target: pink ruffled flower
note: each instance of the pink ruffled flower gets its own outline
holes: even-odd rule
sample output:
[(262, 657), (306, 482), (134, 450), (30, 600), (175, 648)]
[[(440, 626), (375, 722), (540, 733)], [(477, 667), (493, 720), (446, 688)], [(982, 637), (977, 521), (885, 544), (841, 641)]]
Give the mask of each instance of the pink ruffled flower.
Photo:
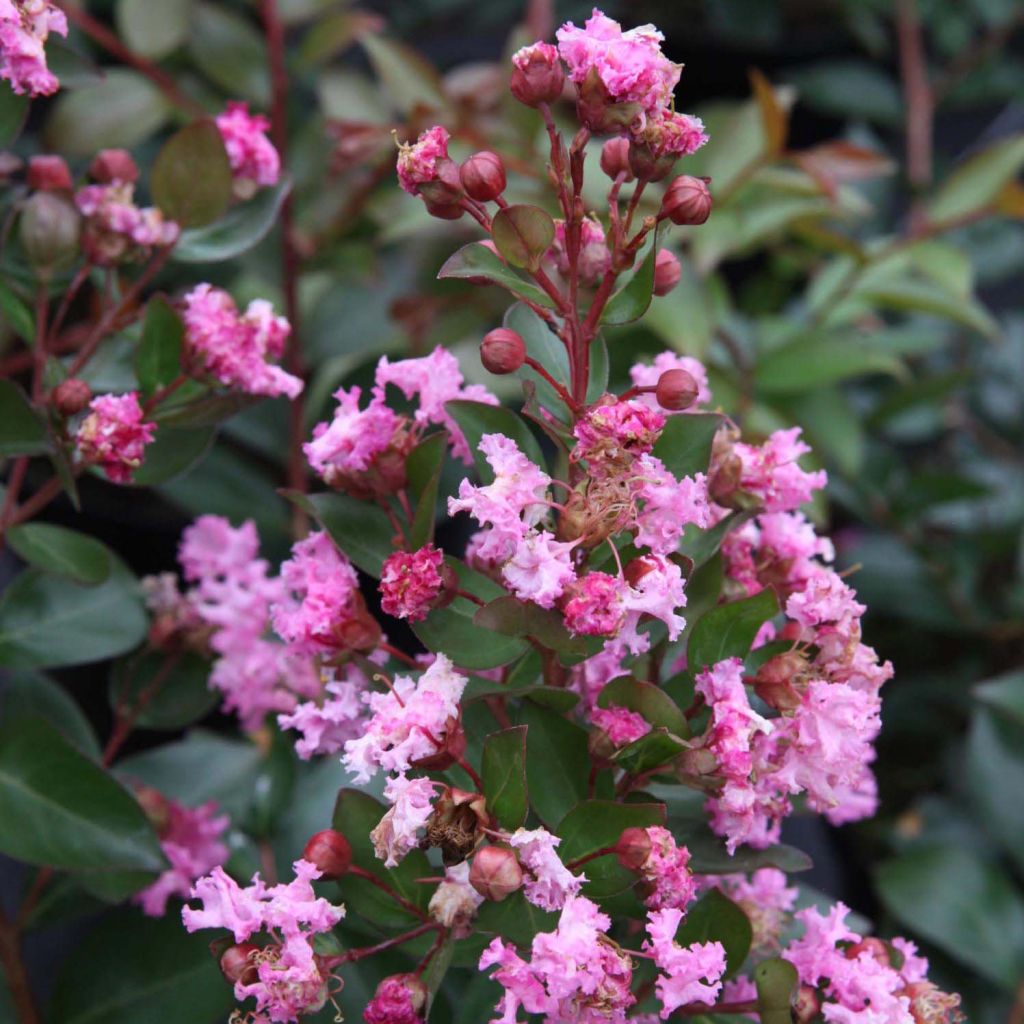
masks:
[[(606, 242), (604, 229), (598, 221), (585, 217), (580, 224), (580, 247), (577, 268), (581, 281), (588, 285), (596, 285), (611, 267), (611, 253)], [(546, 264), (568, 279), (570, 271), (566, 234), (565, 220), (557, 220), (555, 236), (552, 245), (543, 258)]]
[(425, 618), (440, 595), (445, 585), (443, 553), (430, 543), (414, 552), (395, 552), (383, 562), (379, 587), (382, 595), (381, 608), (387, 614), (413, 622), (419, 621)]
[(642, 130), (633, 134), (634, 140), (648, 147), (656, 158), (668, 156), (680, 157), (692, 154), (706, 144), (709, 139), (701, 119), (693, 115), (664, 110), (648, 118)]
[(664, 412), (668, 415), (685, 414), (697, 412), (711, 401), (712, 396), (709, 388), (706, 367), (696, 359), (688, 356), (681, 356), (668, 350), (657, 355), (651, 364), (639, 363), (633, 365), (630, 370), (630, 375), (633, 385), (640, 387), (655, 387), (662, 374), (671, 370), (680, 369), (690, 374), (698, 385), (698, 393), (695, 402), (688, 408), (677, 413), (668, 413), (659, 406), (653, 393), (644, 394), (637, 399), (653, 409)]
[(578, 895), (581, 887), (587, 880), (585, 875), (574, 875), (562, 862), (555, 851), (561, 840), (543, 828), (529, 831), (521, 828), (509, 838), (509, 844), (518, 851), (521, 864), (530, 875), (524, 881), (524, 894), (529, 901), (545, 910), (552, 911), (561, 909), (567, 900)]
[(596, 571), (586, 574), (568, 589), (568, 600), (564, 602), (563, 611), (566, 628), (575, 635), (604, 636), (613, 636), (617, 634), (624, 620), (625, 614), (623, 595), (625, 584), (620, 578), (606, 573)]
[(389, 779), (385, 787), (384, 796), (392, 805), (370, 835), (377, 857), (385, 862), (386, 867), (393, 868), (413, 849), (418, 846), (418, 833), (426, 824), (433, 812), (432, 802), (437, 784), (425, 777), (410, 779), (403, 774)]
[(651, 910), (675, 909), (682, 910), (695, 898), (697, 884), (689, 869), (690, 853), (686, 846), (677, 846), (673, 836), (666, 828), (652, 825), (645, 830), (651, 842), (651, 852), (640, 870), (648, 891), (643, 903)]
[(106, 184), (93, 184), (82, 187), (75, 194), (76, 206), (85, 218), (82, 240), (84, 250), (93, 262), (106, 266), (130, 259), (143, 258), (154, 247), (168, 247), (176, 242), (180, 234), (180, 228), (175, 222), (165, 219), (161, 211), (155, 207), (139, 208), (134, 201), (134, 186), (132, 182), (114, 181)]
[(303, 445), (303, 450), (311, 467), (330, 484), (337, 475), (345, 476), (368, 471), (377, 457), (391, 446), (402, 421), (384, 402), (383, 395), (375, 394), (365, 409), (359, 407), (361, 388), (354, 387), (347, 390), (342, 388), (333, 394), (338, 403), (330, 423), (321, 422), (314, 428), (313, 440)]
[(290, 326), (285, 318), (275, 315), (269, 302), (262, 300), (252, 301), (241, 315), (232, 297), (225, 291), (205, 283), (196, 286), (185, 296), (183, 317), (186, 329), (186, 344), (191, 354), (201, 360), (206, 371), (223, 384), (251, 394), (296, 397), (303, 388), (303, 381), (266, 360), (279, 358), (283, 353)]
[(586, 459), (593, 475), (599, 475), (605, 471), (601, 463), (616, 464), (650, 452), (665, 422), (664, 414), (635, 399), (624, 401), (613, 401), (591, 407), (575, 426), (574, 433), (578, 443), (572, 454), (573, 459)]
[(359, 591), (356, 571), (346, 557), (339, 553), (330, 537), (322, 530), (293, 545), (291, 558), (282, 564), (280, 577), (287, 595), (270, 609), (275, 631), (298, 653), (311, 654), (334, 651), (338, 646), (337, 629), (347, 620), (353, 617), (357, 610), (355, 604)]
[(856, 594), (835, 571), (823, 569), (808, 579), (803, 590), (791, 595), (786, 602), (786, 615), (806, 629), (811, 630), (828, 623), (847, 623), (862, 616), (867, 608), (855, 600)]
[(195, 808), (188, 808), (171, 799), (167, 803), (168, 822), (160, 834), (161, 848), (171, 865), (152, 884), (135, 895), (132, 901), (140, 904), (144, 913), (154, 917), (163, 917), (170, 897), (175, 896), (187, 899), (196, 880), (227, 860), (229, 852), (221, 837), (231, 822), (226, 815), (216, 816), (218, 805), (212, 801)]
[(232, 101), (228, 103), (226, 110), (216, 117), (216, 124), (224, 141), (234, 181), (235, 195), (242, 199), (250, 198), (259, 187), (276, 185), (280, 176), (280, 158), (276, 149), (266, 134), (271, 127), (269, 119), (261, 115), (251, 115), (245, 102)]
[(638, 498), (643, 501), (643, 507), (636, 517), (637, 531), (636, 546), (646, 547), (657, 554), (668, 555), (676, 551), (685, 526), (691, 524), (706, 530), (711, 524), (711, 514), (705, 474), (700, 473), (677, 480), (654, 455), (643, 455), (636, 462), (642, 482), (638, 490)]
[(642, 572), (636, 582), (627, 587), (623, 599), (627, 614), (618, 639), (634, 654), (642, 654), (650, 648), (649, 636), (638, 631), (643, 616), (648, 615), (663, 622), (667, 628), (669, 641), (675, 641), (687, 624), (685, 618), (676, 613), (676, 609), (684, 607), (687, 602), (681, 570), (674, 562), (658, 555), (649, 555), (642, 558)]
[(696, 943), (684, 948), (675, 942), (675, 935), (683, 916), (682, 910), (675, 908), (649, 911), (647, 929), (649, 937), (642, 948), (651, 954), (660, 972), (656, 985), (656, 990), (663, 1007), (659, 1017), (666, 1021), (678, 1007), (697, 1002), (714, 1005), (722, 986), (721, 980), (726, 968), (725, 950), (720, 942)]
[(394, 772), (406, 772), (413, 762), (438, 752), (438, 743), (443, 743), (450, 721), (458, 716), (460, 699), (467, 682), (466, 678), (455, 671), (450, 660), (444, 654), (437, 654), (434, 661), (417, 681), (405, 676), (396, 676), (392, 688), (383, 693), (369, 692), (363, 697), (373, 713), (363, 735), (346, 742), (342, 761), (360, 783), (368, 781), (379, 769)]
[(48, 0), (0, 0), (0, 77), (8, 81), (14, 93), (35, 96), (53, 94), (59, 87), (59, 82), (47, 66), (44, 45), (51, 32), (67, 37), (68, 29), (65, 13)]
[(504, 994), (491, 1024), (514, 1024), (520, 1007), (528, 1014), (543, 1014), (548, 1024), (624, 1024), (628, 1010), (636, 1001), (631, 991), (632, 961), (606, 937), (611, 920), (593, 903), (584, 897), (572, 897), (565, 902), (556, 931), (538, 933), (532, 940), (530, 961), (523, 960), (511, 945), (496, 937), (486, 949), (479, 960), (479, 970), (498, 967), (493, 976), (503, 987)]
[(469, 882), (470, 862), (467, 860), (446, 869), (443, 881), (439, 884), (428, 905), (428, 911), (433, 919), (448, 928), (452, 929), (456, 938), (463, 938), (472, 933), (472, 921), (484, 899)]
[(730, 898), (739, 905), (749, 918), (753, 932), (752, 944), (755, 949), (770, 953), (778, 949), (779, 938), (794, 907), (799, 891), (796, 887), (787, 886), (787, 876), (780, 870), (766, 867), (757, 870), (748, 878), (743, 875), (729, 875), (707, 881), (717, 882)]
[(394, 976), (383, 979), (378, 986), (373, 997), (364, 1010), (363, 1017), (365, 1024), (421, 1024), (423, 1019), (412, 989), (404, 976)]
[(570, 556), (577, 543), (557, 541), (552, 533), (545, 531), (531, 531), (516, 544), (511, 556), (502, 569), (502, 577), (514, 594), (522, 600), (532, 601), (543, 608), (551, 608), (567, 587), (575, 578), (575, 571)]
[(79, 456), (87, 464), (100, 466), (112, 482), (123, 484), (130, 483), (134, 472), (143, 463), (145, 447), (153, 441), (156, 430), (156, 424), (145, 422), (137, 391), (121, 395), (103, 395), (93, 399), (89, 407), (90, 411), (76, 431), (76, 445)]
[(325, 683), (323, 698), (298, 704), (290, 713), (278, 715), (278, 724), (283, 729), (293, 729), (302, 734), (295, 744), (296, 753), (306, 761), (316, 755), (334, 754), (343, 749), (345, 742), (361, 734), (365, 721), (365, 705), (361, 697), (369, 685), (365, 675), (356, 665), (348, 664), (343, 668), (344, 677)]
[(638, 713), (616, 705), (612, 705), (607, 708), (595, 707), (589, 714), (591, 723), (602, 730), (616, 747), (625, 746), (648, 734), (653, 727)]
[(441, 126), (434, 126), (419, 136), (418, 140), (412, 145), (401, 144), (397, 164), (397, 170), (399, 183), (403, 190), (412, 195), (418, 195), (421, 186), (437, 179), (439, 162), (448, 159), (448, 143), (450, 136), (447, 130)]
[(814, 491), (823, 488), (828, 481), (825, 470), (806, 472), (799, 466), (798, 459), (812, 450), (799, 439), (801, 432), (799, 427), (774, 432), (762, 446), (737, 443), (733, 450), (742, 463), (740, 489), (759, 497), (766, 512), (780, 512), (793, 511), (810, 499)]

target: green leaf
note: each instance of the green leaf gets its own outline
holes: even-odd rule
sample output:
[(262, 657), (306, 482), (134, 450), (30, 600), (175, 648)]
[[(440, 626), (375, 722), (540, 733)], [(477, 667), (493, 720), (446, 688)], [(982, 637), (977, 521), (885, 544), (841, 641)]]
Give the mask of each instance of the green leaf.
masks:
[(730, 513), (715, 526), (704, 531), (692, 524), (686, 525), (678, 550), (679, 554), (689, 558), (693, 561), (695, 570), (698, 569), (717, 554), (726, 536), (731, 532), (741, 526), (756, 514), (754, 510), (738, 510)]
[(630, 323), (641, 318), (650, 306), (653, 295), (657, 250), (657, 229), (652, 236), (647, 254), (623, 286), (611, 296), (601, 316), (601, 323), (608, 325), (620, 325)]
[(603, 335), (599, 334), (591, 343), (589, 366), (590, 371), (586, 399), (586, 403), (593, 403), (607, 392), (610, 373), (609, 356), (607, 343)]
[(616, 753), (614, 759), (616, 766), (629, 774), (639, 775), (665, 765), (684, 751), (687, 745), (684, 741), (664, 728), (660, 726), (624, 747)]
[(720, 942), (725, 949), (727, 964), (726, 977), (732, 977), (740, 970), (750, 950), (752, 939), (752, 929), (750, 920), (745, 912), (718, 889), (714, 888), (705, 893), (698, 901), (687, 909), (685, 920), (677, 932), (675, 942), (684, 947), (695, 943)]
[[(477, 931), (486, 935), (500, 935), (507, 941), (529, 948), (534, 936), (542, 932), (550, 932), (557, 926), (559, 914), (544, 911), (527, 901), (521, 890), (500, 902), (486, 901), (480, 908), (475, 924)], [(479, 1024), (479, 1018), (472, 1023)]]
[(166, 864), (155, 831), (136, 800), (106, 771), (72, 747), (59, 731), (41, 718), (5, 719), (0, 729), (0, 849), (9, 856), (33, 864), (92, 873), (126, 871), (159, 872)]
[(873, 348), (863, 339), (853, 338), (830, 340), (815, 334), (799, 338), (762, 356), (758, 362), (755, 373), (757, 386), (763, 394), (795, 394), (823, 387), (845, 379), (873, 374), (885, 374), (900, 378), (907, 377), (906, 367), (898, 358)]
[(385, 513), (377, 507), (340, 493), (324, 493), (305, 495), (294, 492), (285, 492), (285, 496), (316, 519), (341, 551), (359, 568), (375, 579), (379, 577), (383, 561), (395, 551), (393, 544), (394, 530)]
[(9, 83), (3, 80), (0, 84), (0, 147), (8, 148), (15, 142), (25, 124), (30, 106), (30, 96), (15, 94)]
[(489, 735), (485, 740), (482, 757), (482, 776), (488, 811), (494, 816), (501, 828), (512, 832), (525, 823), (529, 806), (528, 801), (525, 760), (527, 726), (518, 726)]
[(979, 700), (1024, 725), (1024, 671), (1008, 673), (981, 683), (974, 688), (973, 694)]
[(164, 298), (159, 296), (152, 299), (147, 305), (140, 344), (136, 356), (136, 370), (143, 395), (148, 397), (160, 388), (169, 384), (181, 373), (181, 360), (184, 332), (184, 325), (179, 315)]
[(1009, 878), (995, 866), (983, 860), (978, 853), (957, 845), (917, 848), (881, 864), (876, 871), (877, 890), (885, 907), (910, 929), (1008, 992), (1015, 990), (1024, 971), (1024, 900)]
[[(261, 397), (240, 392), (215, 393), (193, 398), (199, 385), (189, 383), (157, 408), (152, 418), (162, 427), (166, 426), (196, 428), (214, 426), (266, 400)], [(179, 400), (183, 394), (187, 397)]]
[(952, 172), (945, 180), (927, 207), (928, 219), (934, 223), (953, 222), (982, 210), (994, 203), (1003, 187), (1015, 178), (1024, 166), (1024, 133), (1019, 133), (1002, 139), (974, 154)]
[[(523, 302), (516, 302), (507, 310), (503, 320), (503, 326), (518, 333), (524, 339), (527, 355), (544, 367), (554, 380), (569, 390), (570, 376), (568, 357), (564, 344), (539, 315)], [(537, 400), (541, 406), (563, 416), (564, 403), (550, 383), (530, 366), (524, 364), (516, 374), (520, 379), (530, 381), (535, 387)]]
[(196, 4), (192, 17), (192, 30), (188, 45), (189, 53), (197, 66), (209, 79), (224, 90), (229, 96), (242, 97), (264, 107), (269, 106), (271, 95), (267, 57), (263, 37), (250, 21), (218, 4), (201, 2)]
[(291, 189), (291, 180), (284, 175), (276, 186), (263, 189), (251, 200), (233, 207), (220, 220), (208, 225), (183, 231), (172, 252), (172, 259), (182, 263), (219, 263), (233, 259), (247, 252), (263, 240), (277, 222), (280, 209)]
[(898, 87), (890, 75), (879, 66), (865, 60), (849, 59), (823, 61), (788, 73), (787, 78), (799, 88), (801, 101), (828, 114), (865, 118), (889, 126), (901, 126), (903, 117), (903, 104)]
[(28, 671), (6, 673), (4, 689), (0, 695), (0, 705), (3, 721), (35, 716), (41, 718), (57, 729), (76, 750), (95, 761), (99, 760), (100, 748), (92, 727), (74, 699), (60, 686), (41, 673)]
[(368, 33), (360, 39), (377, 75), (395, 106), (402, 114), (408, 114), (417, 106), (439, 109), (445, 106), (442, 81), (434, 67), (413, 49), (398, 41)]
[(136, 910), (123, 910), (105, 918), (76, 944), (60, 970), (48, 1019), (66, 1024), (145, 1024), (158, 1021), (162, 1024), (210, 1024), (225, 1019), (234, 1003), (230, 986), (225, 981), (211, 952), (208, 932), (188, 934), (175, 911), (157, 919), (145, 917)]
[(555, 231), (554, 220), (543, 210), (536, 206), (521, 204), (501, 208), (492, 219), (492, 238), (500, 254), (510, 265), (533, 271), (539, 269), (542, 258), (554, 241)]
[(999, 330), (998, 324), (983, 306), (975, 300), (966, 300), (933, 282), (898, 279), (890, 282), (879, 282), (856, 290), (854, 298), (896, 311), (929, 314), (961, 324), (989, 338), (997, 337)]
[(193, 429), (175, 428), (161, 424), (151, 445), (147, 447), (143, 464), (134, 473), (132, 483), (133, 488), (150, 487), (170, 481), (185, 474), (204, 458), (210, 449), (216, 436), (216, 431), (211, 427), (201, 427)]
[(31, 569), (20, 574), (0, 597), (0, 666), (15, 668), (36, 668), (83, 664), (116, 656), (138, 645), (146, 634), (147, 620), (141, 604), (138, 582), (111, 553), (111, 572), (106, 581), (96, 586), (84, 586)]
[(585, 636), (573, 637), (566, 628), (561, 614), (552, 609), (544, 609), (531, 602), (523, 602), (507, 594), (486, 603), (474, 614), (473, 621), (476, 626), (505, 636), (522, 637), (532, 637), (548, 648), (568, 656), (567, 663), (578, 661), (597, 653), (601, 646), (600, 642)]
[(688, 670), (693, 674), (731, 657), (745, 658), (758, 631), (764, 623), (778, 613), (778, 600), (773, 590), (766, 588), (753, 596), (713, 607), (701, 617), (694, 627), (688, 643)]
[(27, 563), (46, 572), (67, 578), (87, 586), (95, 586), (107, 579), (111, 570), (111, 554), (106, 546), (92, 537), (67, 528), (45, 523), (26, 523), (9, 528), (7, 538), (13, 550)]
[(597, 703), (602, 709), (614, 706), (626, 708), (639, 714), (653, 726), (665, 728), (680, 737), (686, 738), (691, 734), (684, 714), (671, 698), (659, 687), (650, 683), (640, 681), (630, 676), (623, 676), (609, 682), (601, 691)]
[(193, 652), (176, 657), (153, 652), (118, 660), (111, 670), (109, 685), (110, 706), (134, 708), (143, 697), (143, 705), (135, 719), (139, 726), (148, 729), (171, 730), (181, 729), (201, 718), (213, 708), (219, 699), (218, 692), (208, 686), (210, 664)]
[(48, 447), (44, 425), (37, 416), (28, 400), (18, 386), (8, 380), (0, 380), (0, 457), (41, 454), (47, 451)]
[(545, 462), (537, 440), (523, 419), (505, 407), (464, 400), (454, 400), (445, 403), (445, 407), (462, 431), (473, 455), (477, 471), (485, 484), (492, 482), (495, 476), (478, 445), (483, 434), (494, 433), (502, 434), (514, 441), (527, 458), (543, 469)]
[(1020, 841), (1024, 831), (1024, 724), (986, 708), (980, 710), (973, 716), (968, 740), (966, 764), (967, 778), (973, 806), (977, 810), (989, 833), (995, 837), (1019, 866), (1024, 867), (1024, 850)]
[(526, 701), (521, 710), (522, 721), (528, 726), (526, 771), (531, 804), (539, 817), (548, 824), (560, 821), (570, 809), (586, 797), (590, 766), (586, 731), (565, 718), (560, 714)]
[(498, 256), (480, 242), (472, 242), (457, 250), (443, 265), (437, 275), (438, 279), (462, 279), (484, 283), (489, 282), (500, 286), (520, 297), (542, 306), (549, 307), (553, 305), (552, 300), (543, 289), (519, 276)]
[(154, 201), (163, 213), (175, 221), (184, 229), (206, 226), (221, 217), (231, 201), (233, 188), (232, 172), (222, 135), (212, 118), (202, 118), (182, 128), (167, 141), (157, 156), (152, 169), (150, 181)]
[(102, 148), (132, 148), (151, 136), (164, 125), (171, 113), (170, 104), (155, 85), (135, 70), (113, 67), (105, 69), (103, 79), (97, 83), (59, 94), (50, 113), (44, 135), (52, 147), (69, 156), (89, 157)]
[(157, 60), (168, 55), (185, 42), (188, 36), (192, 11), (192, 0), (163, 0), (159, 3), (154, 3), (150, 0), (118, 0), (115, 10), (116, 23), (119, 34), (130, 49), (141, 56)]
[(34, 344), (36, 332), (36, 328), (34, 315), (24, 301), (2, 281), (0, 281), (0, 312), (8, 326), (27, 343)]
[(758, 1014), (761, 1024), (792, 1024), (792, 1003), (798, 991), (799, 979), (796, 968), (788, 961), (780, 958), (773, 958), (761, 962), (755, 968), (753, 974), (757, 992)]
[(409, 536), (410, 548), (417, 549), (433, 541), (439, 488), (445, 453), (447, 449), (448, 438), (446, 433), (440, 432), (428, 437), (411, 451), (406, 460), (406, 472), (409, 489), (415, 500), (415, 512)]
[(687, 414), (667, 417), (665, 426), (654, 447), (653, 454), (661, 460), (669, 471), (678, 479), (700, 472), (706, 473), (710, 463), (712, 441), (724, 419), (717, 414)]

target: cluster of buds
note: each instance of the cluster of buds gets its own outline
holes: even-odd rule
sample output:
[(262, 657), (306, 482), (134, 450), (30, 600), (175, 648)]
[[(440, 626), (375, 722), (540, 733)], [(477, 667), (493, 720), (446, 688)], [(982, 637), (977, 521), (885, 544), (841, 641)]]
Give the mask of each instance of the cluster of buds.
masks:
[(70, 263), (79, 252), (82, 220), (73, 200), (71, 175), (66, 162), (59, 156), (42, 155), (30, 159), (27, 174), (27, 183), (31, 193), (22, 206), (19, 224), (19, 240), (29, 262), (40, 276), (44, 277)]

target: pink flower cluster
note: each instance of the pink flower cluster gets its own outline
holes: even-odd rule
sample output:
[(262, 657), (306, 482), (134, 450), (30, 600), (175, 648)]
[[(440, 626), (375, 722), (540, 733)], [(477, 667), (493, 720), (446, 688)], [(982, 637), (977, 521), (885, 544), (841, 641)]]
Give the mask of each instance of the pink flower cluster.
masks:
[(678, 846), (669, 830), (659, 826), (652, 826), (645, 830), (651, 845), (650, 851), (644, 863), (639, 868), (646, 892), (644, 903), (651, 910), (675, 909), (683, 911), (696, 895), (697, 884), (689, 869), (690, 853), (685, 846)]
[(703, 1003), (713, 1006), (721, 988), (721, 979), (726, 970), (725, 949), (719, 942), (695, 943), (685, 948), (675, 942), (675, 936), (684, 913), (676, 907), (651, 911), (648, 915), (647, 931), (649, 936), (643, 947), (652, 957), (660, 972), (655, 985), (658, 997), (662, 1004), (661, 1019), (668, 1019), (677, 1008), (692, 1003)]
[(555, 851), (561, 840), (544, 829), (526, 830), (521, 828), (508, 839), (509, 845), (517, 850), (521, 865), (527, 872), (524, 883), (524, 894), (529, 901), (545, 910), (552, 911), (561, 909), (569, 899), (578, 895), (581, 887), (587, 880), (585, 875), (574, 875), (563, 863)]
[(651, 725), (638, 713), (619, 706), (612, 705), (606, 708), (596, 707), (589, 712), (589, 718), (592, 724), (603, 731), (611, 742), (617, 747), (625, 746), (647, 735), (651, 730)]
[(418, 846), (418, 833), (427, 823), (433, 812), (433, 801), (438, 784), (425, 777), (410, 779), (403, 774), (390, 778), (385, 786), (384, 797), (392, 804), (371, 835), (377, 857), (384, 861), (386, 867), (395, 867), (413, 849)]
[(440, 596), (445, 585), (444, 557), (442, 552), (429, 543), (415, 552), (397, 552), (388, 557), (383, 563), (380, 581), (381, 603), (382, 610), (387, 614), (413, 622), (423, 620)]
[(812, 450), (799, 439), (801, 430), (796, 428), (774, 432), (763, 446), (755, 446), (743, 443), (736, 443), (732, 451), (739, 457), (742, 467), (740, 489), (756, 496), (766, 512), (792, 511), (809, 500), (815, 490), (823, 488), (827, 482), (827, 475), (824, 470), (808, 472), (799, 467), (798, 459)]
[(231, 822), (226, 815), (217, 816), (217, 803), (209, 802), (195, 808), (188, 808), (175, 801), (167, 801), (167, 823), (160, 831), (160, 845), (171, 866), (150, 885), (135, 895), (134, 901), (140, 904), (144, 913), (154, 917), (163, 916), (170, 897), (188, 898), (196, 880), (227, 860), (229, 852), (221, 837)]
[(256, 874), (249, 886), (242, 888), (219, 867), (196, 882), (190, 897), (202, 901), (201, 910), (185, 907), (181, 913), (188, 932), (209, 928), (225, 928), (232, 932), (236, 943), (243, 943), (261, 931), (277, 940), (252, 955), (256, 978), (250, 981), (248, 971), (234, 985), (237, 1000), (255, 998), (257, 1013), (266, 1014), (271, 1022), (291, 1022), (320, 1009), (328, 998), (328, 978), (312, 945), (313, 935), (330, 931), (344, 916), (344, 910), (315, 895), (311, 882), (321, 875), (315, 866), (303, 860), (294, 862), (295, 879), (289, 883), (267, 887)]
[[(342, 668), (332, 670), (322, 669), (321, 673), (325, 679), (323, 690), (316, 698), (297, 704), (291, 712), (278, 714), (278, 722), (282, 729), (294, 729), (302, 735), (296, 742), (296, 751), (300, 758), (307, 760), (316, 755), (334, 754), (343, 749), (345, 743), (359, 734), (364, 723), (365, 706), (361, 697), (370, 685), (370, 681), (362, 670), (355, 663), (348, 663)], [(384, 660), (385, 655), (379, 653), (371, 656), (370, 660)]]
[(706, 876), (704, 882), (721, 888), (746, 914), (752, 925), (752, 947), (755, 951), (772, 954), (778, 949), (781, 935), (794, 908), (798, 893), (798, 888), (788, 886), (785, 873), (775, 868), (760, 868), (748, 878), (744, 875)]
[(269, 302), (262, 300), (251, 301), (244, 314), (240, 313), (232, 297), (225, 291), (206, 283), (195, 286), (183, 299), (183, 317), (186, 330), (186, 344), (189, 356), (201, 364), (204, 370), (223, 384), (251, 394), (271, 396), (284, 395), (294, 399), (304, 387), (301, 380), (267, 361), (281, 357), (291, 328), (285, 318), (275, 315)]
[(59, 82), (47, 65), (44, 46), (51, 31), (66, 37), (68, 29), (65, 13), (49, 0), (0, 0), (0, 78), (7, 80), (15, 93), (35, 96), (53, 94), (59, 87)]
[(450, 136), (447, 130), (440, 126), (435, 126), (421, 134), (415, 144), (401, 146), (397, 163), (398, 180), (403, 190), (412, 195), (417, 195), (422, 185), (435, 181), (438, 176), (438, 165), (448, 159), (448, 143)]
[(81, 188), (75, 193), (75, 204), (85, 219), (82, 238), (84, 250), (91, 261), (101, 265), (112, 265), (124, 260), (144, 258), (154, 248), (163, 248), (173, 245), (179, 237), (180, 229), (176, 223), (166, 219), (157, 207), (141, 208), (134, 203), (134, 182), (114, 180), (109, 182), (88, 185)]
[(120, 396), (104, 395), (94, 398), (90, 404), (88, 413), (78, 428), (75, 440), (78, 453), (84, 463), (99, 466), (112, 482), (123, 484), (130, 483), (134, 472), (143, 462), (145, 448), (154, 440), (156, 425), (147, 421), (135, 391)]
[(246, 102), (229, 102), (225, 111), (216, 117), (216, 124), (224, 141), (233, 177), (235, 195), (241, 199), (250, 198), (262, 186), (272, 186), (278, 183), (280, 175), (280, 157), (275, 147), (266, 134), (270, 127), (270, 121), (262, 115), (250, 115)]

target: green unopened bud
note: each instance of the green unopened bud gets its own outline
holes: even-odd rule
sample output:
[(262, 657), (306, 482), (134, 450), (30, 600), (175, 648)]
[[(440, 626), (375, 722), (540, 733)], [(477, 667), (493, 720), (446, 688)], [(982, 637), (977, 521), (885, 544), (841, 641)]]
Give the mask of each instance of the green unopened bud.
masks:
[(66, 197), (53, 192), (41, 191), (31, 196), (23, 206), (19, 226), (20, 241), (30, 262), (39, 273), (48, 273), (70, 262), (79, 251), (79, 242), (81, 218), (72, 201)]

